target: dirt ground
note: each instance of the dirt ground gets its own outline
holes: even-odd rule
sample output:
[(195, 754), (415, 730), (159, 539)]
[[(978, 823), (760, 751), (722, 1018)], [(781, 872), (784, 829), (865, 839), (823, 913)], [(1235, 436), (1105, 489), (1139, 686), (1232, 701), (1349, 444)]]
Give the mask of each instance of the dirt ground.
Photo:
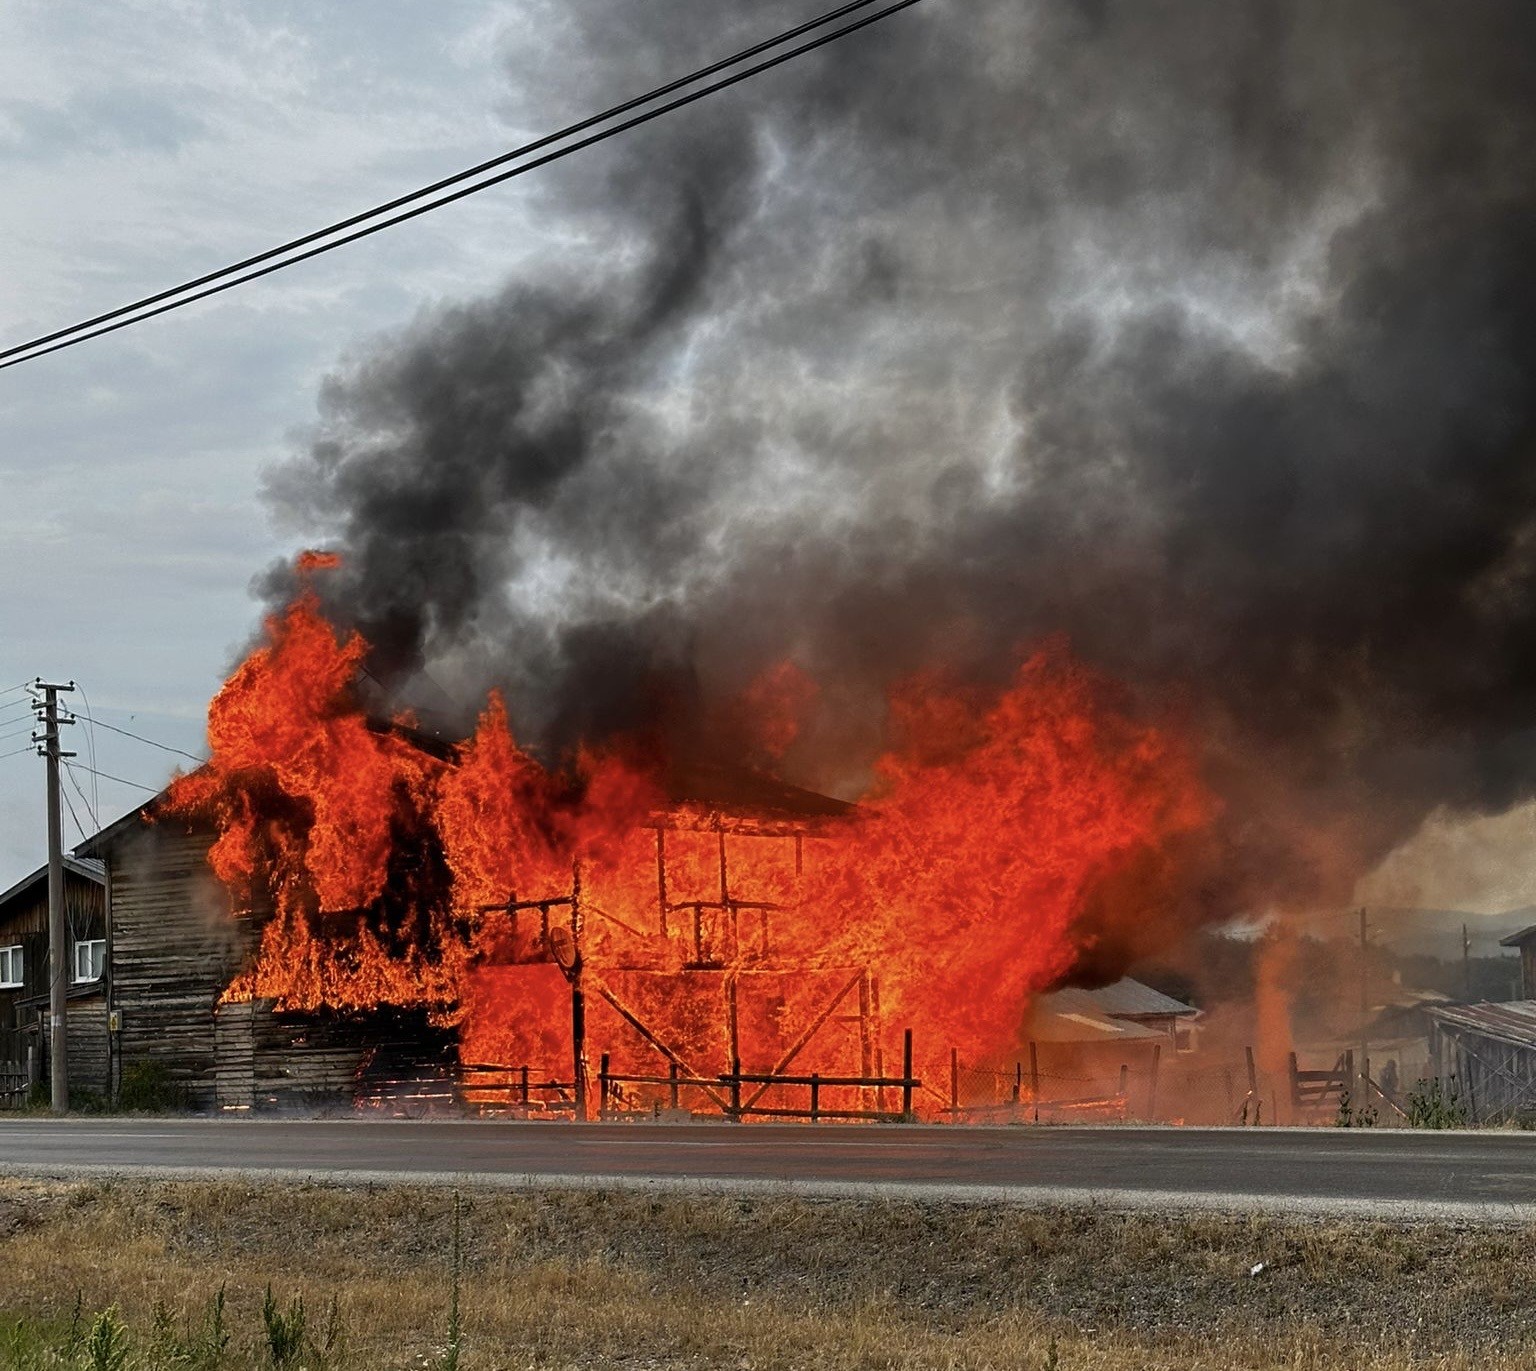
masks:
[[(1536, 1367), (1536, 1230), (1293, 1218), (1049, 1210), (911, 1201), (556, 1190), (490, 1191), (215, 1182), (56, 1182), (0, 1180), (0, 1237), (7, 1275), (0, 1298), (0, 1366), (97, 1365), (85, 1340), (95, 1312), (116, 1304), (123, 1325), (120, 1366), (795, 1368), (1256, 1368)], [(286, 1363), (261, 1310), (268, 1285), (280, 1312), (302, 1297), (309, 1331)], [(222, 1288), (221, 1341), (203, 1334)], [(455, 1283), (459, 1288), (458, 1338), (452, 1336)]]

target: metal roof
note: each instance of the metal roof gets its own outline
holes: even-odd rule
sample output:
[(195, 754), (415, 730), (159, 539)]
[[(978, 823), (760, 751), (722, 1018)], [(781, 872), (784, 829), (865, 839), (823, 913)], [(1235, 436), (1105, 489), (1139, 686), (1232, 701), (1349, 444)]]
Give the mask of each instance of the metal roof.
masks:
[(1531, 940), (1536, 933), (1536, 925), (1531, 925), (1518, 932), (1507, 935), (1499, 940), (1500, 946), (1513, 947), (1522, 947), (1526, 942)]
[(1464, 1030), (1486, 1038), (1515, 1046), (1536, 1049), (1536, 999), (1509, 1002), (1438, 1006), (1426, 1006), (1425, 1011), (1434, 1021), (1448, 1028)]
[(1119, 1018), (1161, 1017), (1194, 1015), (1200, 1011), (1127, 976), (1109, 985), (1093, 989), (1070, 992), (1089, 997), (1091, 1004), (1100, 1012)]
[(1167, 1041), (1167, 1035), (1137, 1022), (1108, 1015), (1093, 1000), (1094, 991), (1070, 988), (1039, 997), (1032, 1008), (1029, 1031), (1031, 1038), (1042, 1042), (1085, 1043), (1143, 1041)]

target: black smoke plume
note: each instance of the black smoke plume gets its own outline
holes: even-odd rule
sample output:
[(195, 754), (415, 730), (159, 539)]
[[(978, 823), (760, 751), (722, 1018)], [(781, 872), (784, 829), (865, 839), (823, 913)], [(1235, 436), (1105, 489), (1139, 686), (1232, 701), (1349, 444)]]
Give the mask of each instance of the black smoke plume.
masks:
[[(532, 194), (558, 248), (491, 299), (434, 310), (330, 379), (311, 446), (270, 479), (276, 508), (347, 558), (326, 591), (332, 611), (376, 643), (375, 675), (419, 699), (423, 670), (461, 701), (501, 684), (522, 727), (552, 747), (658, 716), (682, 734), (766, 665), (790, 656), (829, 685), (799, 779), (836, 786), (878, 746), (886, 682), (934, 661), (981, 682), (1006, 673), (1020, 646), (1051, 632), (1190, 725), (1225, 804), (1216, 860), (1202, 866), (1188, 900), (1205, 913), (1348, 897), (1351, 883), (1436, 807), (1496, 811), (1536, 792), (1536, 14), (1528, 0), (932, 0), (855, 38), (549, 170)], [(811, 14), (808, 4), (721, 6), (717, 0), (574, 0), (534, 7), (510, 64), (510, 124), (549, 127)]]

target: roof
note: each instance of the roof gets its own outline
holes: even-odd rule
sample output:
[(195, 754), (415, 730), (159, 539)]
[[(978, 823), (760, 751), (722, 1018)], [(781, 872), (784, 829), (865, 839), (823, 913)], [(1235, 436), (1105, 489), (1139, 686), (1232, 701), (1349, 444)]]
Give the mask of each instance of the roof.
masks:
[[(78, 857), (67, 853), (63, 855), (63, 864), (66, 872), (99, 885), (105, 886), (106, 877), (104, 864), (98, 860)], [(0, 893), (0, 908), (27, 894), (36, 886), (46, 882), (49, 867), (45, 864)]]
[(156, 796), (131, 810), (83, 841), (73, 849), (77, 858), (94, 859), (126, 831), (140, 826), (165, 800), (168, 791), (162, 790)]
[(1513, 947), (1522, 947), (1529, 941), (1536, 937), (1536, 925), (1531, 925), (1518, 932), (1507, 935), (1499, 940), (1500, 946)]
[(1043, 996), (1033, 1004), (1028, 1032), (1035, 1041), (1059, 1043), (1089, 1043), (1151, 1041), (1168, 1041), (1165, 1033), (1130, 1020), (1111, 1017), (1095, 1006), (1088, 997), (1093, 993), (1073, 988)]
[(856, 805), (785, 783), (772, 776), (744, 768), (697, 761), (673, 762), (662, 781), (668, 800), (678, 807), (694, 807), (743, 818), (773, 821), (801, 821), (845, 817), (855, 812)]
[(1437, 1006), (1426, 1006), (1425, 1012), (1440, 1025), (1473, 1033), (1492, 1040), (1515, 1046), (1536, 1050), (1536, 999), (1511, 1002)]
[(1200, 1012), (1193, 1007), (1164, 994), (1132, 978), (1126, 977), (1109, 985), (1076, 993), (1091, 997), (1092, 1004), (1101, 1012), (1117, 1018), (1134, 1018), (1196, 1015)]

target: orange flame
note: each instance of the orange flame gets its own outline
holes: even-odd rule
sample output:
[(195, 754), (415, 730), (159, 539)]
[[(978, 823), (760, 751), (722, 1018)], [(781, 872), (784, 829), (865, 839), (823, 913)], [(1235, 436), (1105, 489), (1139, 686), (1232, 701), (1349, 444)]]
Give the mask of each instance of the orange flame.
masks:
[[(900, 1029), (911, 1025), (930, 1059), (956, 1046), (969, 1062), (1000, 1058), (1018, 1045), (1030, 997), (1064, 977), (1104, 934), (1153, 926), (1183, 843), (1208, 825), (1214, 810), (1189, 751), (1171, 731), (1134, 719), (1112, 688), (1054, 642), (1027, 658), (1007, 688), (991, 694), (922, 676), (892, 693), (893, 748), (877, 762), (873, 789), (848, 816), (795, 811), (793, 798), (732, 805), (697, 796), (665, 802), (659, 774), (616, 752), (583, 751), (569, 775), (550, 771), (517, 746), (502, 698), (492, 695), (472, 737), (443, 761), (408, 740), (405, 728), (369, 721), (355, 693), (366, 644), (334, 632), (307, 590), (278, 617), (209, 707), (210, 763), (173, 785), (171, 807), (215, 826), (211, 865), (246, 908), (273, 899), (251, 964), (229, 989), (229, 998), (269, 997), (280, 1007), (350, 1011), (412, 1004), (458, 1025), (463, 1060), (519, 1064), (570, 1075), (570, 979), (585, 989), (588, 1058), (608, 1054), (615, 1072), (716, 1074), (739, 1060), (745, 1070), (895, 1071)], [(764, 746), (785, 746), (814, 686), (786, 668), (758, 688)]]

